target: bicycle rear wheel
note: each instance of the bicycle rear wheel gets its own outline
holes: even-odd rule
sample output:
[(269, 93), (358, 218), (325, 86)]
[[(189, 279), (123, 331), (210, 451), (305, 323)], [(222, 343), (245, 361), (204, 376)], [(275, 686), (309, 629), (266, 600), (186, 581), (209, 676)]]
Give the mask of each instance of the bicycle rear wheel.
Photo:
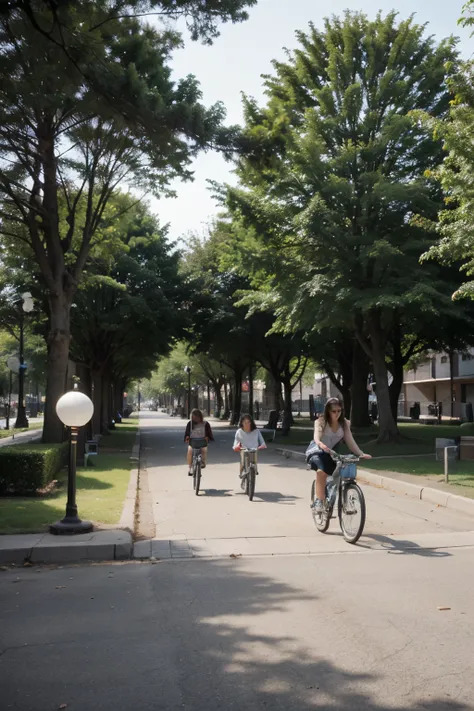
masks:
[(194, 477), (194, 487), (196, 496), (200, 495), (199, 494), (201, 479), (201, 463), (197, 462), (195, 466)]
[(345, 540), (349, 543), (353, 544), (357, 542), (362, 534), (365, 525), (366, 515), (366, 508), (364, 495), (360, 487), (355, 483), (351, 483), (344, 486), (340, 494), (339, 505), (338, 509), (340, 525)]
[[(311, 509), (312, 513), (313, 520), (319, 532), (325, 533), (328, 530), (332, 514), (332, 507), (330, 508), (326, 508), (321, 512), (316, 512), (314, 508)], [(313, 479), (311, 490), (311, 504), (314, 504), (316, 497), (316, 493), (315, 489), (316, 485)]]
[(256, 474), (255, 465), (251, 464), (247, 478), (247, 490), (248, 496), (250, 501), (252, 501), (254, 496), (255, 490)]

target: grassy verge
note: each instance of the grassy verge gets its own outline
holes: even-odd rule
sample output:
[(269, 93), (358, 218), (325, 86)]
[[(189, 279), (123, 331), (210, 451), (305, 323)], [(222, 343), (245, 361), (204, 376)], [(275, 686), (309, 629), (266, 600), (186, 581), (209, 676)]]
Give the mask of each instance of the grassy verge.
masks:
[[(435, 460), (434, 456), (409, 459), (390, 458), (363, 462), (363, 468), (368, 470), (380, 472), (391, 472), (399, 474), (408, 474), (423, 477), (429, 480), (439, 482), (444, 482), (444, 463)], [(457, 493), (474, 498), (474, 462), (468, 461), (449, 461), (449, 483), (459, 489)]]
[(17, 429), (13, 428), (9, 430), (0, 429), (0, 439), (7, 438), (5, 437), (10, 437), (19, 433), (26, 432), (33, 430), (42, 429), (43, 427), (43, 422), (36, 422), (30, 424), (28, 428), (23, 428)]
[[(130, 476), (130, 472), (134, 464), (130, 459), (131, 450), (135, 440), (138, 419), (125, 420), (109, 437), (103, 437), (99, 448), (100, 454), (93, 458), (94, 467), (78, 468), (77, 475), (77, 501), (80, 517), (104, 524), (116, 524), (120, 519)], [(13, 497), (0, 499), (0, 533), (5, 534), (37, 532), (46, 531), (49, 524), (64, 516), (67, 496), (67, 472), (63, 471), (59, 477), (57, 487), (53, 493), (40, 497)]]
[[(374, 426), (366, 428), (354, 429), (354, 435), (357, 442), (365, 451), (373, 456), (400, 456), (412, 454), (432, 454), (435, 450), (435, 438), (455, 438), (460, 436), (473, 434), (470, 428), (463, 428), (446, 425), (424, 425), (409, 423), (399, 423), (399, 429), (403, 439), (398, 444), (377, 444), (376, 440), (378, 429)], [(307, 445), (311, 439), (312, 433), (304, 430), (292, 429), (288, 437), (283, 437), (278, 433), (273, 444), (280, 446), (289, 446), (294, 445), (298, 446)]]

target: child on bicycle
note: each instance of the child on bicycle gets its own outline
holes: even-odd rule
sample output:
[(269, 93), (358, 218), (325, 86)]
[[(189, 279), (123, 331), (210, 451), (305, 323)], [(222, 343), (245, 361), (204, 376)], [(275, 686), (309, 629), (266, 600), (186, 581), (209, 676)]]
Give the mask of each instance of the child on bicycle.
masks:
[(214, 441), (212, 430), (210, 424), (204, 420), (203, 413), (198, 409), (193, 409), (191, 413), (191, 418), (187, 424), (184, 437), (184, 441), (189, 445), (187, 454), (188, 472), (189, 477), (193, 475), (192, 468), (192, 454), (193, 448), (202, 448), (202, 468), (206, 468), (207, 458), (207, 447), (209, 441)]
[(239, 423), (239, 428), (236, 433), (233, 446), (234, 451), (240, 451), (240, 471), (239, 475), (241, 479), (244, 466), (244, 449), (266, 449), (266, 444), (262, 435), (250, 414), (243, 414)]

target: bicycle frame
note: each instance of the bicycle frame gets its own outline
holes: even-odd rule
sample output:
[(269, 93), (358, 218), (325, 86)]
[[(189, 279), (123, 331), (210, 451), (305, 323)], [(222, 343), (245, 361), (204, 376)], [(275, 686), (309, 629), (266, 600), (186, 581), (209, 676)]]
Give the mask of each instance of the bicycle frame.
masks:
[[(350, 463), (358, 463), (361, 459), (355, 455), (341, 455), (331, 450), (329, 453), (332, 458), (336, 463), (336, 468), (331, 476), (333, 481), (328, 484), (326, 484), (327, 494), (326, 500), (330, 506), (334, 506), (336, 501), (336, 496), (341, 494), (343, 488), (355, 480), (350, 478), (341, 477), (340, 473), (343, 466)], [(331, 491), (327, 490), (331, 484)]]
[(242, 449), (241, 451), (243, 455), (243, 472), (247, 472), (251, 463), (257, 465), (257, 449)]

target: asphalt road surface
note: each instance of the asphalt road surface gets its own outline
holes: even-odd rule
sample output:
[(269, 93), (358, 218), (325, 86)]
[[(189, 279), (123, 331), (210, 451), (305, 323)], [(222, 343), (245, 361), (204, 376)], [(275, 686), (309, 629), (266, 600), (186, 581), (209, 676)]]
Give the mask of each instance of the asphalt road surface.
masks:
[(474, 708), (474, 532), (474, 519), (370, 487), (364, 487), (368, 508), (367, 533), (356, 548), (344, 543), (334, 520), (326, 537), (314, 530), (307, 502), (312, 473), (267, 451), (261, 455), (255, 502), (250, 503), (238, 488), (236, 456), (230, 450), (233, 433), (219, 428), (204, 475), (202, 496), (195, 497), (183, 463), (182, 422), (144, 412), (143, 452), (146, 458), (151, 524), (156, 545), (176, 546), (175, 555), (165, 560), (53, 568), (30, 568), (0, 572), (0, 708), (21, 711), (79, 710), (84, 711), (195, 711), (272, 709), (290, 711), (317, 709), (380, 711), (421, 709), (455, 711)]

